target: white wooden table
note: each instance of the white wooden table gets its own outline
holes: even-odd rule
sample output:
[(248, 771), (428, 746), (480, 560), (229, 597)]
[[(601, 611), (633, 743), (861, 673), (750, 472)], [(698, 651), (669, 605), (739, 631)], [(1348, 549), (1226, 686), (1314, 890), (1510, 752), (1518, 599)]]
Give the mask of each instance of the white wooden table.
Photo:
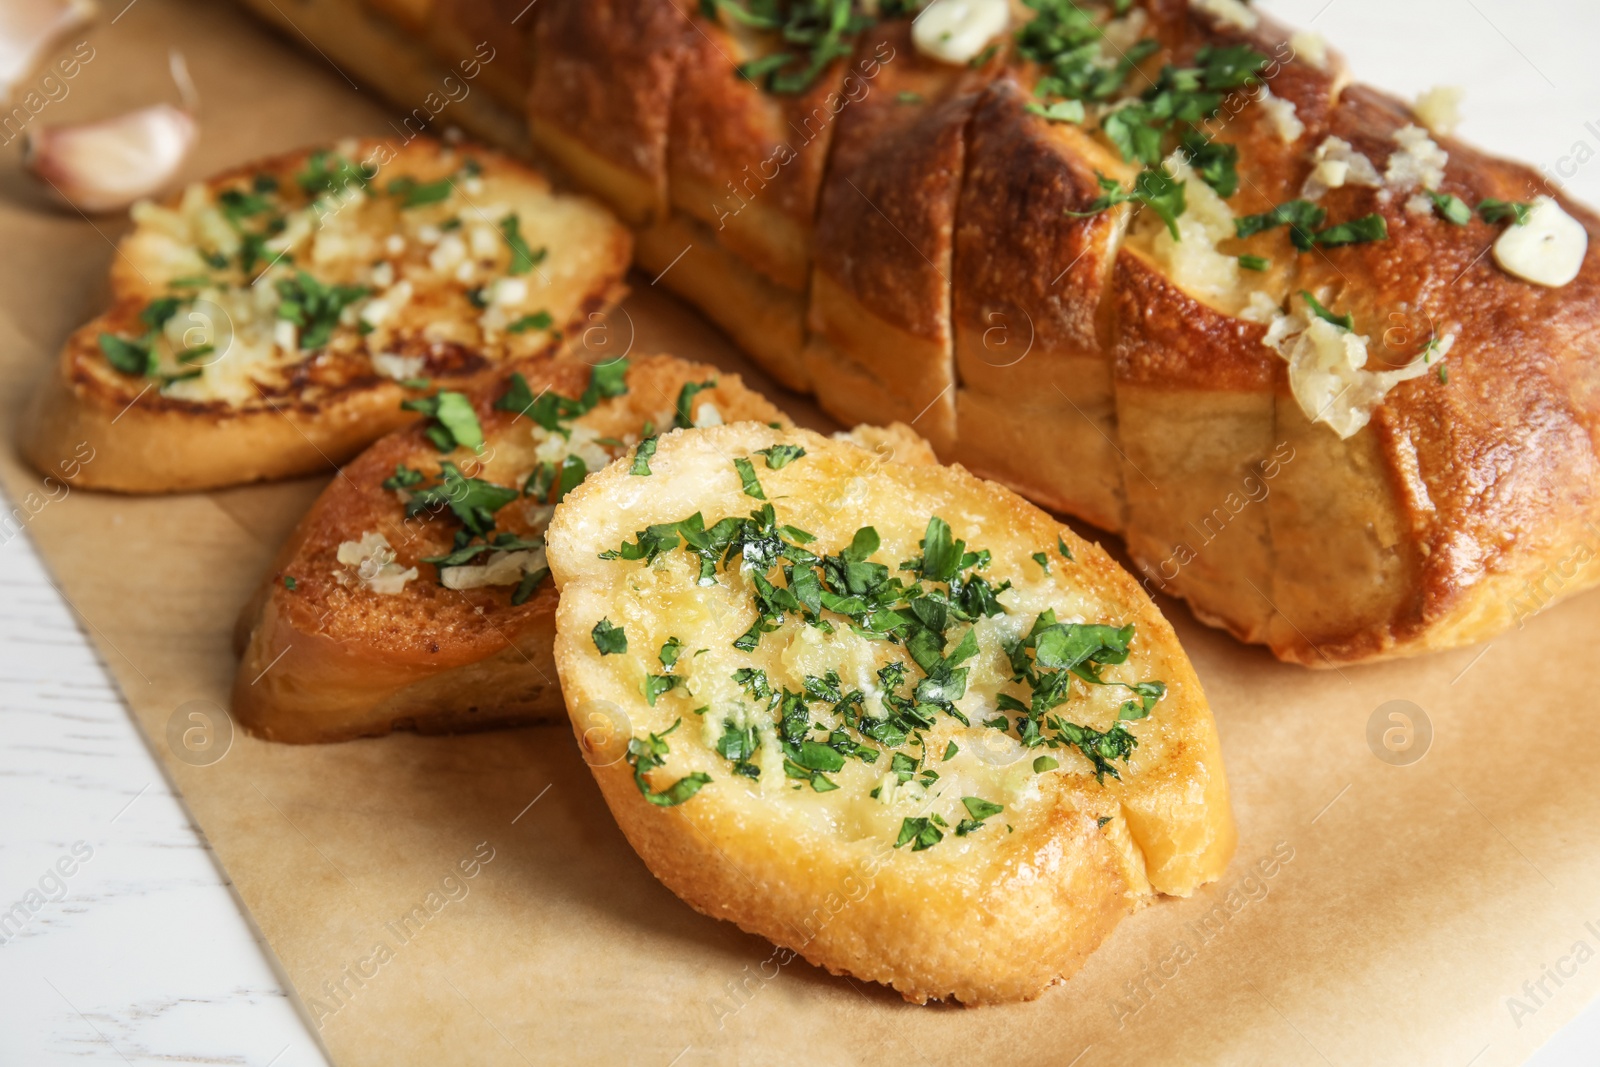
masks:
[[(149, 752), (71, 611), (54, 590), (25, 535), (0, 544), (0, 1067), (82, 1062), (248, 1064), (258, 1067), (312, 1067), (326, 1062), (310, 1029), (299, 1017), (224, 876)], [(1437, 83), (1468, 86), (1466, 138), (1557, 172), (1576, 195), (1600, 205), (1600, 65), (1592, 51), (1600, 37), (1600, 6), (1584, 0), (1276, 0), (1263, 4), (1299, 26), (1311, 25), (1344, 49), (1361, 78), (1408, 95)], [(1600, 1004), (1595, 1004), (1530, 1062), (1539, 1067), (1600, 1065)], [(26, 914), (19, 927), (3, 915), (20, 902)], [(1580, 144), (1598, 161), (1575, 164)]]

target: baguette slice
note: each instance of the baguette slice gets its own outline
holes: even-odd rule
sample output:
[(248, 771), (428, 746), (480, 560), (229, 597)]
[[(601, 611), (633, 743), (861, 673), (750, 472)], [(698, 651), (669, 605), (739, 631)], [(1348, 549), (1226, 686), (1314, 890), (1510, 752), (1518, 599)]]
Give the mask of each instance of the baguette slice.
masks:
[(23, 447), (33, 464), (49, 470), (87, 440), (98, 454), (77, 484), (132, 493), (195, 490), (303, 474), (335, 465), (416, 416), (399, 406), (418, 378), (459, 389), (490, 381), (506, 363), (554, 351), (563, 336), (618, 298), (632, 239), (601, 207), (583, 198), (555, 194), (541, 174), (495, 153), (418, 138), (400, 147), (385, 141), (353, 141), (270, 159), (194, 185), (165, 205), (140, 204), (111, 271), (112, 307), (71, 336), (24, 422)]
[[(813, 433), (745, 422), (661, 437), (646, 481), (619, 461), (574, 491), (550, 524), (547, 557), (560, 592), (554, 657), (573, 727), (614, 816), (653, 874), (696, 909), (762, 935), (831, 971), (886, 983), (913, 1002), (948, 997), (970, 1004), (1028, 999), (1072, 974), (1122, 917), (1161, 894), (1186, 895), (1224, 870), (1235, 840), (1217, 734), (1202, 691), (1171, 629), (1135, 581), (1105, 554), (1011, 492), (954, 467), (896, 465)], [(1027, 728), (1035, 745), (1020, 742), (1034, 685), (1066, 696)], [(890, 591), (897, 581), (926, 593), (912, 608)], [(943, 601), (950, 594), (969, 611), (970, 625)], [(712, 546), (692, 555), (684, 538)], [(1013, 681), (1014, 663), (1035, 680)]]
[[(485, 574), (495, 558), (485, 554), (447, 571), (423, 559), (449, 554), (465, 526), (449, 507), (421, 510), (408, 519), (406, 502), (441, 479), (441, 464), (453, 463), (464, 475), (513, 490), (532, 488), (493, 512), (494, 533), (537, 542), (563, 485), (602, 465), (652, 432), (671, 427), (684, 387), (715, 381), (714, 387), (690, 392), (691, 419), (750, 419), (788, 423), (785, 415), (731, 374), (666, 356), (644, 356), (627, 365), (603, 364), (599, 381), (620, 370), (621, 394), (602, 399), (584, 414), (560, 419), (558, 431), (539, 425), (540, 407), (526, 413), (494, 407), (503, 391), (485, 391), (473, 404), (486, 442), (483, 452), (439, 452), (421, 425), (384, 437), (339, 473), (301, 521), (238, 623), (237, 642), (243, 654), (232, 701), (235, 718), (255, 736), (292, 743), (330, 742), (410, 728), (426, 733), (446, 733), (556, 719), (562, 714), (551, 654), (555, 592), (549, 580), (540, 582), (514, 604), (525, 575), (543, 569), (542, 548), (500, 554), (499, 574)], [(566, 357), (533, 362), (521, 372), (531, 396), (582, 398), (597, 372), (582, 360)], [(385, 488), (401, 469), (417, 472), (410, 488)]]

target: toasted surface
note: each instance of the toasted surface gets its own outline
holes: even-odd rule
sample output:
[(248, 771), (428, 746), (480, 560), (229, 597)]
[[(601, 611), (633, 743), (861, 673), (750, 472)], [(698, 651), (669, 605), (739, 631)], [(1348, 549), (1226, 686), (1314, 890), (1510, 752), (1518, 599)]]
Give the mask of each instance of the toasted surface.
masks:
[(198, 489), (308, 472), (338, 462), (413, 417), (398, 407), (412, 380), (425, 379), (458, 388), (492, 380), (507, 363), (551, 352), (564, 331), (615, 300), (632, 247), (627, 232), (587, 199), (556, 194), (539, 173), (493, 152), (418, 139), (397, 150), (386, 142), (350, 142), (266, 160), (194, 185), (164, 205), (135, 205), (135, 229), (124, 240), (112, 272), (112, 306), (72, 336), (41, 390), (24, 430), (24, 446), (35, 463), (47, 467), (79, 440), (91, 440), (105, 460), (83, 476), (88, 486), (129, 491)]
[[(566, 440), (525, 413), (494, 408), (502, 391), (484, 392), (473, 404), (487, 445), (481, 454), (462, 448), (442, 454), (419, 426), (384, 437), (340, 472), (297, 527), (239, 621), (241, 656), (232, 712), (246, 729), (268, 739), (300, 743), (342, 740), (404, 728), (446, 732), (547, 720), (562, 713), (551, 654), (555, 592), (550, 581), (539, 582), (521, 604), (512, 602), (527, 568), (540, 569), (539, 550), (500, 578), (507, 583), (453, 589), (440, 582), (445, 572), (424, 559), (449, 554), (464, 524), (449, 508), (428, 508), (408, 517), (406, 503), (416, 489), (439, 483), (442, 463), (454, 463), (465, 476), (520, 492), (493, 513), (494, 532), (536, 542), (543, 533), (562, 480), (530, 481), (543, 465), (576, 456), (590, 472), (650, 434), (673, 426), (676, 400), (686, 384), (717, 383), (692, 396), (697, 417), (788, 422), (782, 413), (732, 375), (664, 355), (632, 359), (622, 382), (627, 391), (558, 423), (572, 435)], [(593, 368), (577, 358), (564, 357), (527, 363), (521, 372), (532, 394), (580, 399), (593, 378)], [(388, 550), (351, 562), (360, 550), (340, 548), (381, 534)], [(412, 489), (383, 487), (401, 468), (417, 473)], [(885, 435), (885, 447), (911, 452), (917, 443)], [(417, 572), (396, 586), (381, 579), (383, 562), (391, 575)], [(485, 554), (468, 564), (481, 567), (495, 557)]]
[[(1105, 554), (1007, 490), (955, 468), (893, 464), (812, 433), (745, 423), (671, 434), (660, 439), (648, 484), (617, 463), (575, 490), (550, 524), (547, 556), (560, 593), (555, 656), (569, 715), (611, 811), (653, 873), (694, 907), (788, 946), (824, 968), (889, 984), (912, 1001), (951, 997), (970, 1004), (1029, 998), (1073, 972), (1122, 917), (1161, 893), (1185, 895), (1222, 872), (1235, 842), (1216, 732), (1204, 696), (1170, 628), (1135, 582)], [(679, 524), (698, 514), (716, 544), (708, 564), (683, 546)], [(1104, 685), (1054, 674), (1070, 660)], [(889, 584), (890, 579), (917, 587), (916, 607)], [(757, 484), (773, 513), (748, 494)], [(1124, 656), (1098, 646), (1121, 640)]]

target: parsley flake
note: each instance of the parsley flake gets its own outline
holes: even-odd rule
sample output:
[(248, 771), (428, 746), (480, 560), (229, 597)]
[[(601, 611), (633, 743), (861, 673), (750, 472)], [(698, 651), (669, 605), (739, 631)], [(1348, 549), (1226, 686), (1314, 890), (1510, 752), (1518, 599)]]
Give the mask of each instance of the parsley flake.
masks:
[(618, 654), (626, 653), (628, 648), (627, 638), (624, 629), (611, 623), (608, 618), (602, 618), (592, 629), (591, 634), (593, 642), (601, 655)]
[(500, 219), (499, 229), (511, 253), (508, 274), (515, 276), (527, 274), (536, 266), (544, 261), (548, 253), (547, 248), (541, 248), (536, 251), (531, 249), (520, 231), (520, 218), (515, 212)]
[(688, 382), (683, 385), (676, 400), (674, 424), (676, 428), (686, 429), (694, 427), (694, 419), (692, 404), (695, 396), (702, 391), (714, 388), (717, 383), (714, 378), (700, 383)]
[(745, 495), (760, 500), (767, 500), (765, 494), (755, 473), (754, 466), (747, 457), (738, 457), (733, 461), (742, 483), (742, 489)]

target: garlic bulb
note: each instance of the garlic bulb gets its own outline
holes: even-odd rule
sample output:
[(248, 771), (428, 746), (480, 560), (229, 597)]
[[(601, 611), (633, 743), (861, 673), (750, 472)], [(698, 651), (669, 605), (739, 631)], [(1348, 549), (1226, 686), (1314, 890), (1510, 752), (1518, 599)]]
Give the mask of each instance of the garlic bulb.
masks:
[(182, 108), (167, 104), (155, 105), (114, 117), (73, 126), (48, 127), (28, 135), (24, 151), (24, 166), (36, 177), (49, 184), (60, 198), (85, 213), (117, 211), (159, 192), (175, 178), (197, 139), (198, 125), (194, 114), (198, 100), (181, 55), (171, 54), (172, 72), (187, 106)]
[(89, 22), (95, 14), (96, 7), (92, 0), (6, 0), (0, 7), (0, 100), (8, 99), (15, 88), (37, 65), (45, 52), (61, 39)]

